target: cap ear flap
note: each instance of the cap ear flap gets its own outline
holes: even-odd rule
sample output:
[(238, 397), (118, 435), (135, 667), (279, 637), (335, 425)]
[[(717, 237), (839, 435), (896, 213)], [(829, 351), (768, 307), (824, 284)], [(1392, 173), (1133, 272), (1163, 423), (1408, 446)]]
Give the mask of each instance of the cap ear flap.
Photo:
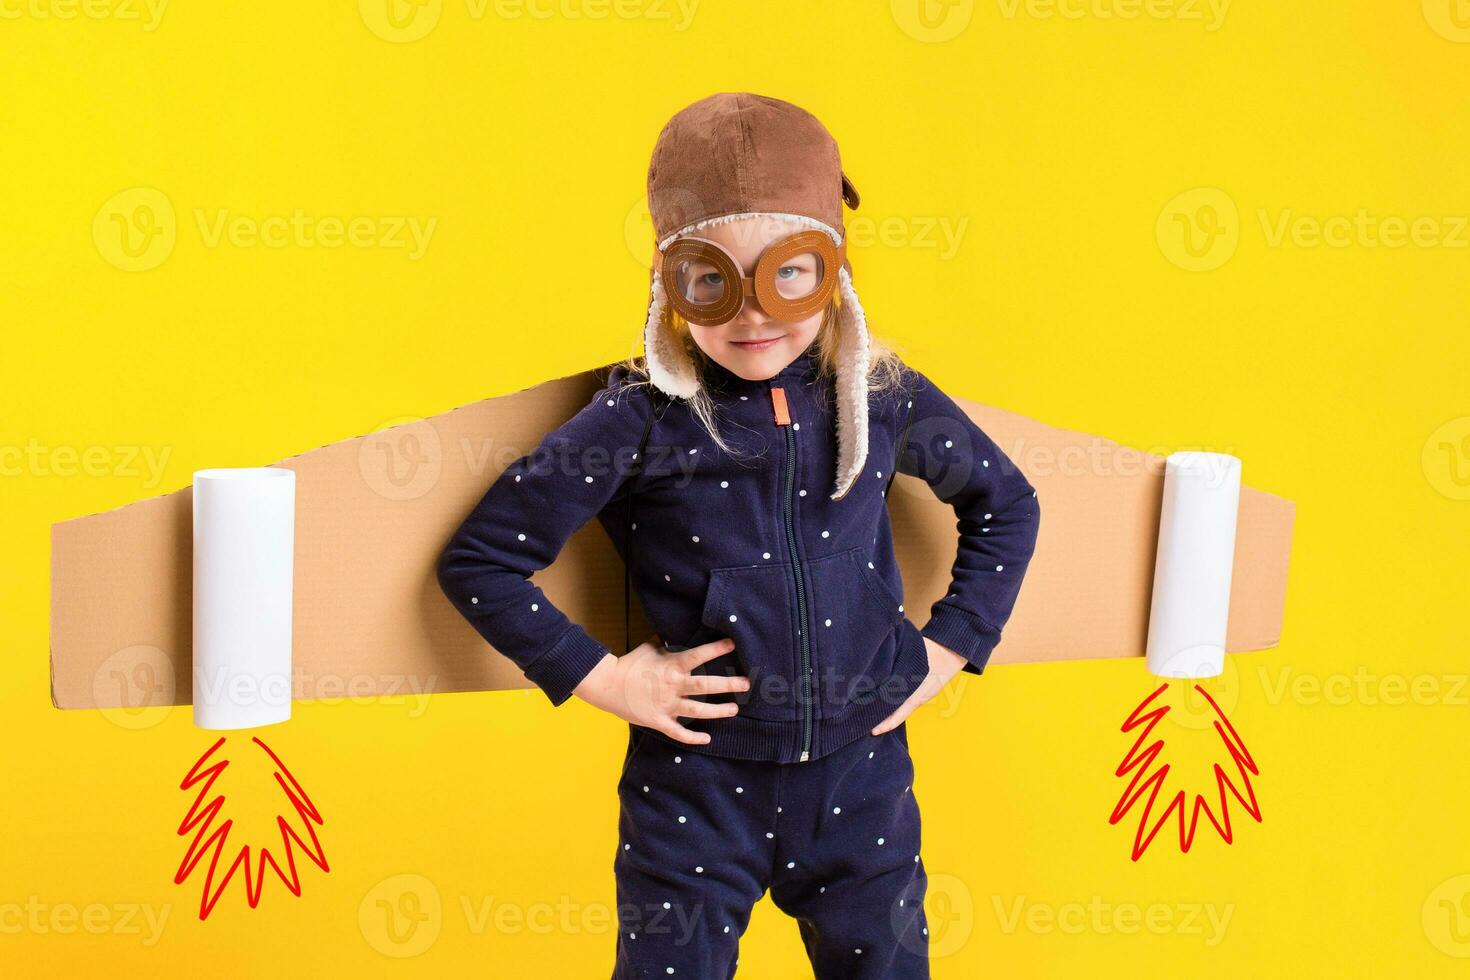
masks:
[(700, 388), (697, 372), (692, 360), (674, 331), (668, 317), (668, 299), (659, 271), (654, 271), (651, 287), (651, 300), (644, 331), (645, 361), (651, 382), (669, 396), (686, 399), (692, 398)]
[(856, 210), (860, 202), (860, 195), (850, 179), (844, 172), (841, 176), (842, 197), (849, 209)]
[(838, 337), (836, 379), (837, 417), (837, 444), (836, 481), (830, 499), (841, 500), (852, 490), (865, 465), (868, 452), (868, 375), (870, 359), (870, 341), (865, 314), (848, 274), (844, 270), (840, 275), (839, 288), (842, 299), (838, 317)]

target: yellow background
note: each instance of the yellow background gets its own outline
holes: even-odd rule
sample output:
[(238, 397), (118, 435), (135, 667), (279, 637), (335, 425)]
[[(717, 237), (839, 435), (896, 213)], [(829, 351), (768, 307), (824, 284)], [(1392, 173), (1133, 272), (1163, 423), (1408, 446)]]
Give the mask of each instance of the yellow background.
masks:
[[(1207, 5), (1200, 0), (938, 3), (796, 3), (555, 0), (485, 6), (476, 0), (340, 3), (171, 4), (158, 17), (138, 0), (2, 0), (0, 26), (5, 378), (0, 388), (0, 588), (8, 677), (0, 689), (0, 973), (257, 976), (606, 976), (621, 723), (577, 702), (554, 711), (537, 692), (297, 705), (292, 722), (263, 732), (323, 809), (330, 874), (305, 866), (300, 900), (272, 881), (252, 911), (236, 882), (208, 922), (197, 921), (198, 882), (175, 886), (184, 771), (212, 740), (180, 708), (151, 717), (53, 710), (47, 694), (48, 524), (184, 486), (196, 467), (255, 464), (617, 359), (637, 348), (646, 298), (644, 177), (657, 129), (680, 107), (716, 90), (756, 90), (807, 106), (835, 133), (863, 203), (850, 218), (858, 283), (874, 329), (951, 392), (1157, 452), (1202, 447), (1241, 455), (1246, 482), (1298, 504), (1284, 641), (1277, 650), (1234, 657), (1220, 691), (1258, 763), (1264, 823), (1238, 819), (1233, 847), (1205, 832), (1186, 855), (1165, 836), (1135, 865), (1124, 826), (1109, 826), (1125, 715), (1154, 685), (1139, 661), (997, 667), (911, 721), (928, 866), (944, 905), (932, 910), (936, 976), (1451, 976), (1470, 956), (1465, 545), (1470, 527), (1470, 232), (1470, 11), (1462, 1)], [(742, 976), (805, 976), (795, 925), (765, 902), (742, 946)], [(360, 243), (330, 247), (321, 235), (258, 243), (248, 230), (294, 214), (362, 221)], [(1207, 731), (1180, 723), (1168, 739), (1197, 789), (1213, 756)], [(422, 255), (378, 239), (393, 216), (435, 223)], [(231, 798), (244, 826), (269, 815), (243, 787)], [(159, 936), (140, 929), (128, 906), (167, 916)], [(214, 238), (221, 216), (244, 231)]]

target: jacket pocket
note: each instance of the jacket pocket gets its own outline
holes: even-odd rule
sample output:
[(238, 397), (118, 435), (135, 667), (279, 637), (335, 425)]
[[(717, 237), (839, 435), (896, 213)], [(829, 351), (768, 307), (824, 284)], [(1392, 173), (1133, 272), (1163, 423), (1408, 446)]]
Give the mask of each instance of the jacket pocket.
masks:
[(788, 721), (799, 718), (800, 704), (797, 688), (799, 636), (796, 625), (797, 604), (792, 564), (774, 561), (757, 564), (712, 569), (701, 615), (702, 624), (735, 641), (734, 650), (707, 663), (697, 672), (745, 676), (751, 681), (749, 691), (707, 698), (712, 701), (734, 700), (740, 707), (740, 716), (763, 720)]
[(895, 627), (903, 617), (899, 599), (873, 568), (869, 568), (863, 547), (856, 547), (808, 562), (813, 591), (812, 614), (818, 693), (823, 713), (829, 715), (883, 697), (883, 684), (892, 672), (892, 663), (877, 663), (880, 653), (895, 651)]

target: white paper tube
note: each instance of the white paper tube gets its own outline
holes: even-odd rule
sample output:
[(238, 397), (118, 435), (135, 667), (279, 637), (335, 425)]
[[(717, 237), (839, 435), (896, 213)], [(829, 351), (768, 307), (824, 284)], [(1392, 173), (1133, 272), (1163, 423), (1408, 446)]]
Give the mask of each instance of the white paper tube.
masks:
[(1233, 455), (1208, 452), (1175, 452), (1167, 457), (1146, 653), (1147, 667), (1154, 675), (1176, 678), (1201, 678), (1219, 675), (1223, 668), (1241, 481), (1241, 460)]
[(292, 699), (292, 620), (295, 472), (281, 467), (206, 469), (193, 473), (193, 716), (196, 726), (208, 729), (240, 729), (272, 724), (290, 719)]

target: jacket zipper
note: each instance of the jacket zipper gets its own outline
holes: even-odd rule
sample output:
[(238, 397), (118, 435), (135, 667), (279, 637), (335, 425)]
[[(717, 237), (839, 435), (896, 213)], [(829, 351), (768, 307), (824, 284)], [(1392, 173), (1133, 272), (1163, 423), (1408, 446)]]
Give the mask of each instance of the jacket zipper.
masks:
[(813, 721), (813, 683), (805, 591), (800, 560), (795, 539), (792, 514), (794, 493), (795, 445), (784, 389), (772, 384), (771, 393), (776, 425), (785, 431), (786, 459), (784, 502), (784, 524), (786, 540), (791, 559), (798, 600), (798, 629), (801, 653), (802, 748), (799, 762), (810, 761)]

